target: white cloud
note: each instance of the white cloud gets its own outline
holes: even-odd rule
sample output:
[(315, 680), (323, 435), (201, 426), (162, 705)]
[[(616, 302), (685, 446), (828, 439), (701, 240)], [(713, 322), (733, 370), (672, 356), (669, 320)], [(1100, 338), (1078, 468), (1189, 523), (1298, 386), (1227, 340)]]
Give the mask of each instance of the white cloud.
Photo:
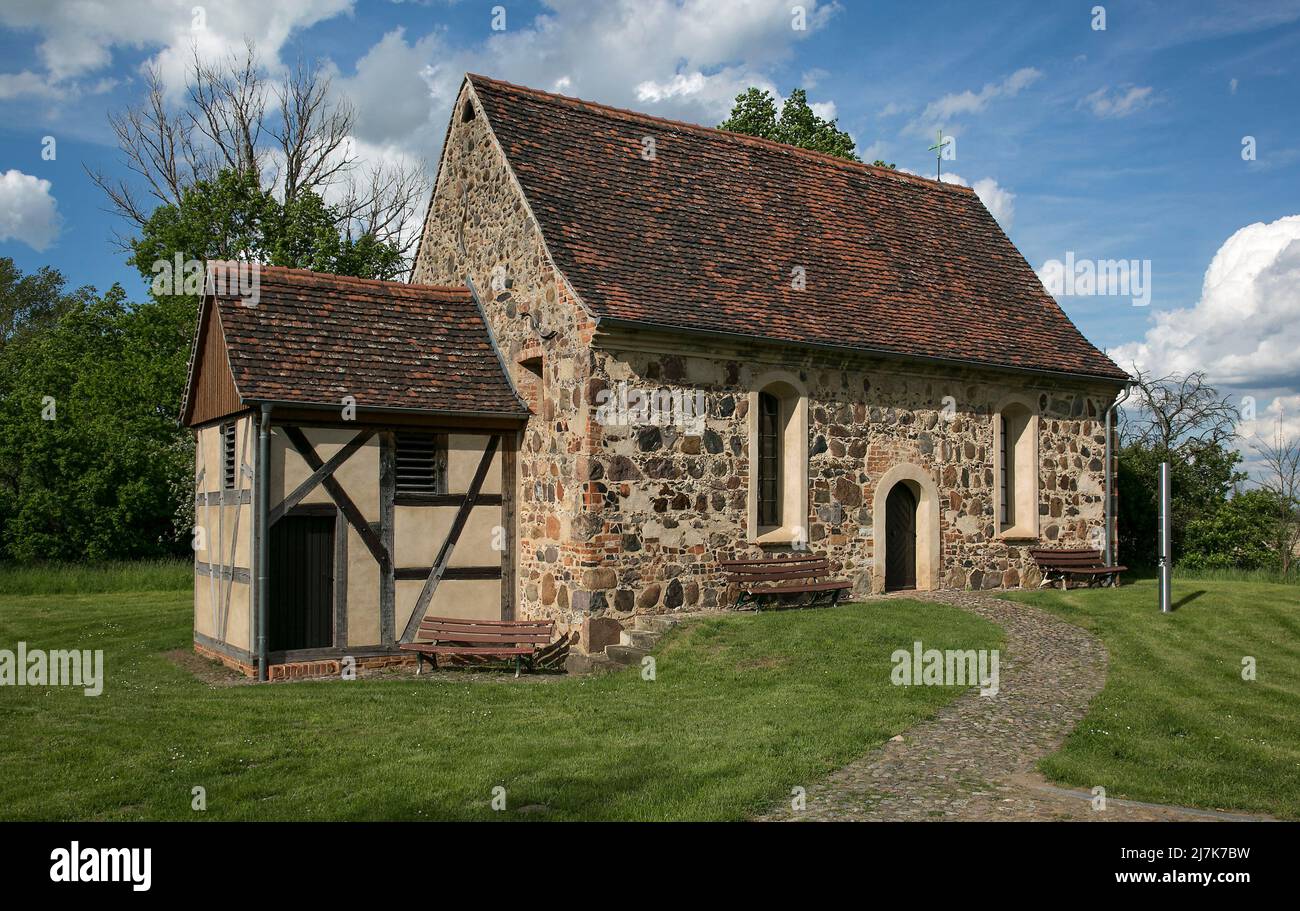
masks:
[(55, 239), (60, 231), (62, 220), (57, 210), (57, 204), (50, 192), (51, 182), (12, 169), (0, 175), (0, 241), (17, 240), (39, 252), (44, 251)]
[(0, 73), (0, 100), (12, 100), (26, 97), (30, 98), (55, 99), (62, 98), (64, 93), (47, 78), (28, 69), (18, 73)]
[(1280, 426), (1284, 436), (1300, 440), (1300, 279), (1300, 214), (1265, 223), (1254, 223), (1237, 231), (1220, 247), (1207, 268), (1199, 301), (1193, 307), (1153, 313), (1153, 324), (1142, 339), (1107, 351), (1116, 362), (1128, 370), (1132, 364), (1155, 375), (1204, 371), (1210, 383), (1233, 396), (1243, 411), (1236, 448), (1243, 453), (1246, 468), (1257, 476), (1262, 467), (1251, 445), (1258, 438), (1271, 440)]
[[(44, 0), (38, 3), (0, 4), (0, 25), (35, 32), (41, 39), (35, 48), (51, 82), (57, 84), (87, 76), (110, 65), (116, 48), (159, 48), (154, 59), (170, 89), (179, 91), (194, 48), (203, 56), (222, 55), (242, 48), (246, 36), (254, 40), (268, 59), (275, 62), (282, 46), (293, 32), (351, 10), (354, 0), (278, 0), (270, 5), (264, 0), (224, 0), (220, 3), (198, 4), (176, 0), (115, 0), (111, 3), (88, 3), (77, 0)], [(203, 9), (201, 24), (196, 16), (195, 9)]]
[[(807, 29), (800, 32), (791, 28), (790, 4), (781, 0), (619, 0), (598, 5), (576, 0), (548, 0), (543, 13), (527, 23), (512, 19), (508, 31), (495, 33), (473, 48), (454, 48), (437, 31), (411, 44), (404, 36), (388, 34), (366, 68), (404, 69), (394, 77), (406, 81), (410, 66), (417, 63), (426, 87), (421, 99), (431, 126), (411, 124), (403, 144), (432, 157), (445, 129), (448, 109), (465, 72), (474, 72), (665, 117), (712, 124), (725, 118), (738, 94), (752, 85), (779, 94), (769, 69), (790, 58), (794, 46), (826, 26), (839, 9), (835, 3), (805, 2)], [(381, 78), (364, 79), (360, 62), (357, 75), (341, 81), (359, 109), (389, 104), (395, 93), (391, 83)], [(360, 134), (368, 140), (395, 139), (398, 117), (385, 117), (392, 127), (380, 131), (381, 121), (358, 125)], [(829, 100), (818, 100), (821, 110), (831, 110)]]
[(707, 84), (706, 78), (702, 72), (696, 71), (688, 75), (679, 73), (674, 75), (671, 79), (661, 83), (654, 80), (646, 80), (636, 87), (637, 101), (656, 103), (675, 98), (698, 95), (703, 92)]
[[(354, 73), (348, 76), (335, 76), (335, 89), (351, 100), (356, 113), (356, 132), (374, 143), (399, 142), (411, 133), (413, 128), (425, 123), (432, 116), (430, 87), (423, 74), (429, 60), (442, 52), (439, 35), (435, 32), (408, 45), (404, 29), (398, 28), (386, 34), (355, 63)], [(442, 112), (444, 128), (449, 113), (445, 104)]]
[(1204, 370), (1210, 382), (1245, 390), (1300, 389), (1300, 237), (1300, 215), (1292, 215), (1270, 223), (1254, 223), (1237, 231), (1218, 249), (1206, 272), (1200, 299), (1193, 307), (1153, 313), (1153, 324), (1141, 341), (1125, 344), (1109, 352), (1122, 367), (1132, 364), (1159, 374)]
[(864, 162), (871, 163), (877, 160), (888, 160), (890, 146), (885, 142), (881, 140), (876, 140), (865, 148), (858, 148), (857, 153)]
[(974, 191), (1005, 231), (1009, 231), (1014, 218), (1014, 206), (1015, 194), (1002, 187), (993, 178), (986, 178), (976, 181), (973, 185)]
[(838, 116), (837, 111), (837, 107), (834, 101), (829, 101), (825, 102), (813, 102), (808, 105), (813, 113), (826, 120), (835, 120)]
[(1043, 73), (1036, 68), (1026, 67), (1017, 70), (999, 82), (986, 83), (978, 93), (970, 90), (946, 95), (928, 104), (919, 117), (908, 126), (908, 131), (917, 135), (927, 135), (944, 126), (954, 117), (980, 113), (995, 99), (1013, 97), (1042, 77)]
[[(454, 97), (464, 73), (475, 72), (668, 117), (713, 124), (727, 116), (736, 95), (751, 85), (777, 92), (768, 70), (791, 59), (793, 47), (823, 29), (841, 9), (835, 2), (804, 2), (806, 29), (792, 29), (791, 5), (783, 0), (621, 0), (600, 4), (571, 0), (544, 0), (542, 13), (529, 20), (512, 8), (508, 31), (488, 33), (480, 44), (462, 49), (449, 44), (445, 28), (433, 28), (421, 38), (399, 28), (389, 31), (352, 65), (334, 69), (335, 89), (352, 102), (357, 114), (355, 137), (362, 155), (382, 148), (435, 161)], [(77, 0), (51, 0), (38, 4), (0, 6), (0, 25), (36, 33), (38, 57), (47, 72), (0, 76), (0, 97), (93, 91), (82, 86), (100, 77), (118, 50), (145, 49), (174, 99), (180, 95), (195, 51), (206, 60), (240, 52), (246, 37), (255, 42), (273, 77), (282, 71), (280, 54), (293, 33), (353, 10), (355, 0), (225, 0), (220, 4), (196, 4), (204, 9), (204, 28), (194, 29), (193, 3), (182, 0), (117, 0), (112, 4), (89, 5)], [(819, 111), (835, 110), (830, 100), (817, 100)]]
[(1154, 100), (1152, 87), (1130, 86), (1120, 87), (1113, 90), (1107, 85), (1082, 98), (1080, 105), (1088, 108), (1097, 116), (1103, 118), (1119, 118), (1128, 116), (1149, 106)]
[[(576, 0), (543, 0), (542, 12), (530, 20), (511, 6), (508, 30), (488, 33), (484, 15), (484, 40), (471, 47), (453, 47), (440, 26), (421, 36), (392, 29), (350, 66), (346, 60), (334, 69), (335, 89), (356, 107), (355, 147), (364, 165), (396, 155), (436, 160), (455, 94), (468, 71), (671, 118), (713, 124), (726, 117), (738, 93), (753, 85), (779, 94), (772, 73), (791, 59), (795, 45), (822, 31), (842, 9), (836, 2), (805, 0), (805, 30), (792, 29), (791, 4), (782, 0), (614, 0), (599, 5)], [(93, 7), (75, 0), (51, 0), (47, 3), (0, 7), (0, 25), (33, 31), (38, 37), (37, 54), (48, 73), (38, 73), (62, 89), (81, 91), (80, 85), (99, 77), (119, 50), (145, 49), (171, 92), (180, 92), (195, 49), (205, 59), (241, 51), (246, 36), (256, 42), (273, 76), (281, 72), (280, 53), (293, 33), (352, 10), (355, 0), (225, 0), (220, 4), (205, 4), (206, 28), (194, 30), (191, 10), (196, 4), (179, 0), (122, 0)], [(15, 73), (8, 90), (35, 92), (35, 81)], [(831, 99), (811, 102), (824, 116), (836, 112)]]
[(813, 89), (830, 74), (826, 70), (819, 67), (815, 67), (802, 73), (800, 79), (800, 86), (807, 90)]
[(1277, 395), (1265, 405), (1261, 402), (1256, 405), (1256, 417), (1252, 420), (1243, 420), (1238, 427), (1240, 449), (1246, 457), (1247, 465), (1258, 473), (1262, 466), (1251, 444), (1261, 441), (1272, 442), (1279, 432), (1284, 439), (1300, 439), (1300, 393)]

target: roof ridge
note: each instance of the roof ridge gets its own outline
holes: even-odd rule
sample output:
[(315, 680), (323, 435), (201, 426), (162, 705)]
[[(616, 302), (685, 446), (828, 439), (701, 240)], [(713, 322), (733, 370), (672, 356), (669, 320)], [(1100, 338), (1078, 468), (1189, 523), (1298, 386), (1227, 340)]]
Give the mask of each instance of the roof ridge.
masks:
[(222, 265), (230, 266), (257, 265), (261, 274), (268, 272), (290, 274), (296, 276), (309, 276), (314, 279), (329, 280), (345, 283), (366, 285), (382, 287), (388, 290), (420, 290), (461, 293), (467, 296), (470, 294), (468, 287), (461, 285), (443, 285), (406, 282), (399, 279), (385, 279), (367, 278), (292, 267), (280, 266), (234, 260), (214, 260), (206, 260), (207, 266)]
[(744, 144), (750, 144), (854, 170), (892, 177), (924, 186), (974, 195), (973, 189), (963, 185), (938, 181), (914, 173), (843, 158), (822, 152), (747, 134), (663, 117), (542, 90), (474, 73), (466, 73), (466, 78), (472, 82), (479, 81), (521, 94), (528, 95), (574, 107), (612, 115), (625, 119), (651, 122)]

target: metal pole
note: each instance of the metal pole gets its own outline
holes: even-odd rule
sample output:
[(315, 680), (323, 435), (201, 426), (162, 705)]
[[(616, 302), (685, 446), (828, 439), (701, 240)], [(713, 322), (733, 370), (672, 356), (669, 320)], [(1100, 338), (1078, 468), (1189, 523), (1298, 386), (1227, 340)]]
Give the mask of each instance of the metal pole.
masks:
[(1109, 405), (1105, 413), (1105, 471), (1104, 475), (1105, 503), (1104, 512), (1105, 532), (1104, 561), (1107, 566), (1115, 565), (1115, 553), (1114, 474), (1113, 423), (1115, 411), (1130, 395), (1130, 386), (1125, 385), (1120, 396)]
[(256, 597), (257, 605), (257, 651), (258, 679), (265, 682), (268, 678), (267, 647), (269, 620), (269, 505), (270, 447), (270, 422), (271, 406), (263, 404), (261, 409), (256, 470), (255, 499), (255, 522), (258, 528), (256, 561), (257, 583)]
[(1171, 508), (1170, 466), (1167, 461), (1160, 464), (1159, 485), (1159, 598), (1161, 613), (1168, 613), (1172, 612), (1171, 599), (1171, 574), (1172, 554), (1170, 514)]

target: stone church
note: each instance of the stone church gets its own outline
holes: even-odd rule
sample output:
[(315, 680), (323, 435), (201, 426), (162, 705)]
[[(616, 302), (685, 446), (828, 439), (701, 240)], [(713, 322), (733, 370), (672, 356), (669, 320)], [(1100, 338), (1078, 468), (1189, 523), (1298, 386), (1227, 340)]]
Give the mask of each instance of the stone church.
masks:
[(567, 632), (591, 618), (733, 605), (721, 559), (805, 551), (824, 555), (855, 597), (892, 589), (997, 588), (1037, 583), (1029, 548), (1114, 545), (1106, 417), (1129, 377), (1078, 332), (971, 190), (754, 138), (615, 109), (471, 75), (465, 78), (452, 114), (410, 284), (262, 267), (256, 302), (218, 277), (237, 264), (210, 264), (182, 412), (196, 436), (195, 649), (261, 678), (337, 672), (337, 662), (399, 663), (424, 614), (481, 620), (552, 618)]
[[(1099, 546), (1105, 539), (1104, 414), (1129, 377), (1078, 332), (972, 190), (741, 135), (675, 122), (469, 75), (455, 101), (412, 281), (470, 285), (476, 291), (509, 375), (531, 411), (519, 448), (518, 605), (521, 614), (575, 621), (592, 614), (726, 606), (718, 556), (805, 548), (826, 554), (858, 596), (890, 588), (997, 588), (1036, 582), (1030, 546)], [(890, 579), (883, 542), (889, 512), (900, 511), (915, 541)]]

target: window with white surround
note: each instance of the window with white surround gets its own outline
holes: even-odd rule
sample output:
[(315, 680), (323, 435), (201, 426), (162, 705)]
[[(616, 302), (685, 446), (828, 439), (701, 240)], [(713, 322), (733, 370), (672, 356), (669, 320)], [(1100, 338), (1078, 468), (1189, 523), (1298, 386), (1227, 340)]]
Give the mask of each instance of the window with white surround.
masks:
[(758, 394), (758, 421), (757, 454), (755, 469), (757, 475), (758, 527), (770, 529), (781, 525), (781, 506), (782, 480), (780, 472), (781, 466), (782, 431), (781, 422), (781, 401), (774, 393), (765, 391)]
[(749, 473), (748, 538), (754, 544), (802, 543), (807, 541), (808, 483), (808, 400), (803, 384), (793, 375), (780, 370), (760, 376), (749, 398)]
[(1012, 397), (1000, 402), (993, 415), (994, 489), (998, 534), (1006, 538), (1038, 538), (1039, 471), (1038, 466), (1038, 416), (1031, 402), (1021, 397)]

